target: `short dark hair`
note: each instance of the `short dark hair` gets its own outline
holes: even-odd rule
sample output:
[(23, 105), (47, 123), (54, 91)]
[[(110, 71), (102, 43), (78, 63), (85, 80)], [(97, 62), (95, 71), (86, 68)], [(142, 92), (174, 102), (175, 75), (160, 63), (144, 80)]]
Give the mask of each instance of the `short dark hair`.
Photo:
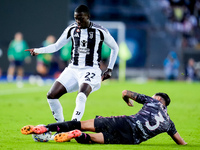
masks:
[(159, 96), (163, 98), (165, 101), (167, 107), (169, 105), (171, 100), (170, 100), (169, 96), (165, 93), (164, 93), (158, 92), (160, 93), (156, 93), (155, 96)]
[(86, 5), (78, 5), (80, 6), (76, 7), (75, 12), (81, 13), (82, 12), (87, 13), (89, 15), (90, 14), (89, 9)]

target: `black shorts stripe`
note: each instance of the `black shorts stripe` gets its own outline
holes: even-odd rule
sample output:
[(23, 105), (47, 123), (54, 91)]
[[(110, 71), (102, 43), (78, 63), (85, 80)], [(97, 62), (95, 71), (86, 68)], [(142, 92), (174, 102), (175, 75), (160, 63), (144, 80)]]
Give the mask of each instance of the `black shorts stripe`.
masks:
[(100, 44), (99, 42), (97, 53), (98, 53), (98, 57), (97, 61), (100, 62), (101, 60), (101, 56), (102, 46), (104, 39), (104, 37), (102, 31), (101, 32), (98, 28), (98, 30), (100, 34)]
[(90, 53), (86, 55), (85, 61), (85, 65), (88, 66), (93, 66), (94, 52), (95, 45), (96, 41), (96, 30), (91, 28), (88, 28), (88, 35), (87, 42), (88, 40), (87, 47), (90, 51)]
[(79, 55), (78, 49), (80, 45), (80, 37), (81, 31), (77, 26), (74, 31), (74, 35), (73, 33), (74, 37), (73, 47), (74, 51), (73, 49), (74, 54), (72, 54), (73, 61), (73, 65), (78, 65), (78, 61)]

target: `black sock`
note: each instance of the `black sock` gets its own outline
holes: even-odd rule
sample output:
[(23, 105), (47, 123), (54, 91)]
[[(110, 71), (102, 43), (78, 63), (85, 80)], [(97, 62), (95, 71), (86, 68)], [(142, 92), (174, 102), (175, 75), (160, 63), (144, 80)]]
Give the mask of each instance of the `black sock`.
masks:
[(79, 143), (85, 144), (89, 144), (92, 143), (91, 139), (89, 135), (85, 133), (82, 133), (81, 136), (80, 136), (74, 139)]
[(47, 127), (49, 131), (58, 132), (67, 132), (72, 130), (77, 129), (81, 130), (81, 125), (80, 121), (67, 121), (69, 122), (65, 122), (57, 123), (49, 124), (45, 127)]

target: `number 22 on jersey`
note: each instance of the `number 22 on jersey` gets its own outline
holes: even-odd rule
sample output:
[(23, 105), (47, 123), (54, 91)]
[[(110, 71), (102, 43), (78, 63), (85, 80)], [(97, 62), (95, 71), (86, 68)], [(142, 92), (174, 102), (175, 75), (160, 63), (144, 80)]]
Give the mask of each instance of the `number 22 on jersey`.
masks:
[(91, 81), (91, 78), (92, 80), (95, 75), (95, 73), (86, 72), (85, 79), (87, 81)]

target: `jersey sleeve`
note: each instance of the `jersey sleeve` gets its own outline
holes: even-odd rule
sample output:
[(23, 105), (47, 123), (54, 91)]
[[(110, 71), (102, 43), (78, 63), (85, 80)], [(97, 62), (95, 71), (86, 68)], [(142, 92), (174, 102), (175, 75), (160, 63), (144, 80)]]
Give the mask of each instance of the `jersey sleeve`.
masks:
[(142, 104), (152, 102), (155, 100), (151, 97), (147, 96), (143, 94), (139, 94), (136, 99), (136, 103), (137, 102)]
[(71, 25), (67, 27), (64, 31), (60, 37), (56, 42), (56, 43), (50, 45), (46, 47), (38, 48), (34, 49), (34, 52), (37, 53), (53, 53), (59, 50), (66, 44), (71, 40), (71, 36), (70, 31), (71, 33), (71, 28), (73, 28)]
[(170, 120), (170, 126), (167, 132), (169, 134), (167, 135), (173, 136), (177, 131), (173, 122)]
[(119, 49), (119, 48), (115, 40), (114, 39), (107, 30), (102, 32), (104, 33), (104, 42), (109, 48), (110, 46), (111, 52), (108, 66), (109, 69), (113, 69), (114, 65), (116, 61)]

